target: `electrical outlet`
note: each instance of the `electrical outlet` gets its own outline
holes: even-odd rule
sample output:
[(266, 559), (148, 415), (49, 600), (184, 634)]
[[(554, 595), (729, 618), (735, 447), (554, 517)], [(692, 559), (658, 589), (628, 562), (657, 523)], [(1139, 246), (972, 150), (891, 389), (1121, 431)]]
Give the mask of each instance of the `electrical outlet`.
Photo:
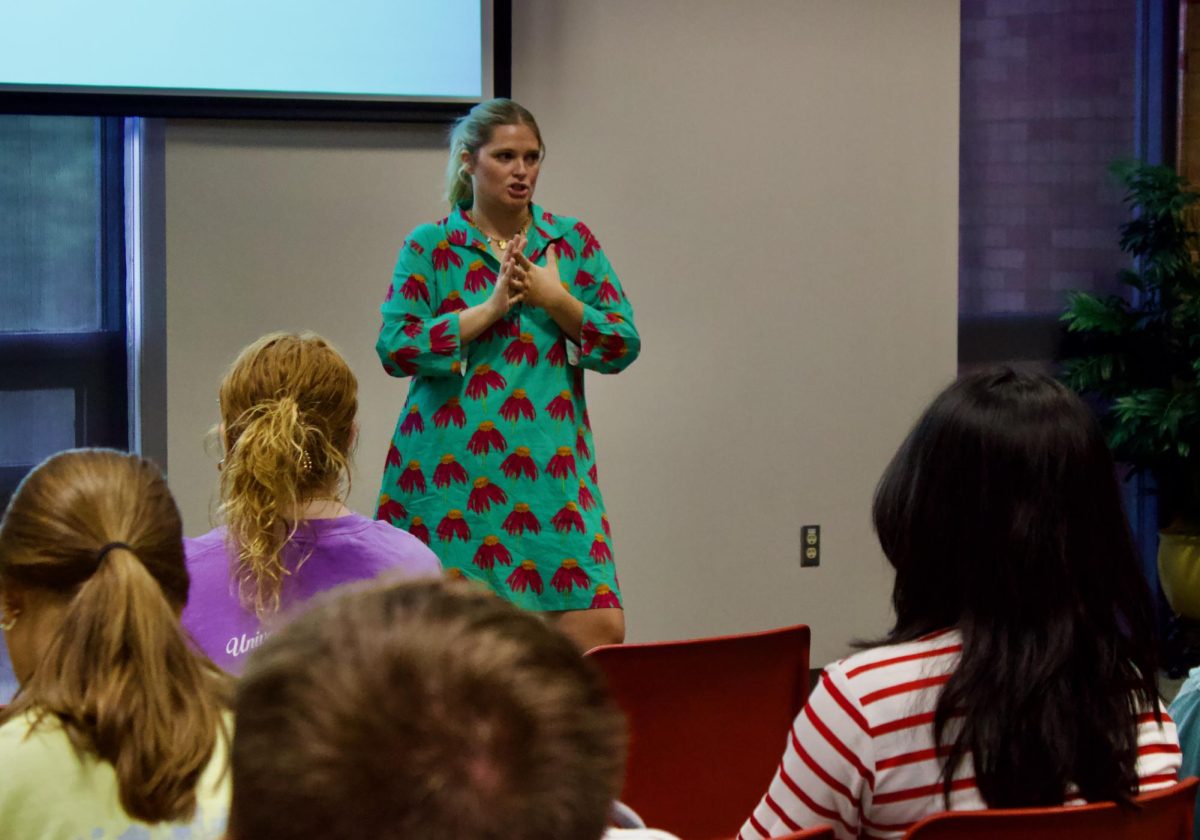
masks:
[(800, 528), (801, 544), (801, 556), (800, 563), (801, 567), (818, 567), (820, 562), (820, 525), (805, 525)]

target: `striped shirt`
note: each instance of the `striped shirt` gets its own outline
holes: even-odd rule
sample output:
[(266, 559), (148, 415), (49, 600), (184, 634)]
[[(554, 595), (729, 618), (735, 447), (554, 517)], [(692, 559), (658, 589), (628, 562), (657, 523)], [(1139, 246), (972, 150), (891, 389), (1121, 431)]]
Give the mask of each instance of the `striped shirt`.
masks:
[[(783, 835), (820, 824), (832, 825), (838, 838), (898, 838), (919, 819), (945, 810), (941, 778), (942, 760), (933, 738), (932, 720), (940, 691), (959, 663), (962, 639), (957, 630), (945, 630), (909, 643), (886, 646), (858, 653), (826, 668), (790, 732), (781, 764), (764, 798), (739, 833), (739, 840), (752, 840)], [(1181, 759), (1175, 727), (1164, 711), (1161, 727), (1149, 712), (1139, 717), (1137, 770), (1142, 792), (1174, 785)], [(986, 807), (975, 783), (973, 766), (968, 754), (953, 773), (950, 810), (978, 810)], [(1066, 804), (1083, 804), (1077, 797)]]

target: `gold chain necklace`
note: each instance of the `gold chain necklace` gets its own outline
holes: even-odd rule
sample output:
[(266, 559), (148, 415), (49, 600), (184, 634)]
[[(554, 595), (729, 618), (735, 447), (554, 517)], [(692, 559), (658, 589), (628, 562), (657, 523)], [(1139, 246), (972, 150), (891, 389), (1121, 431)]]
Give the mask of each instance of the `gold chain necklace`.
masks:
[(504, 252), (507, 248), (510, 242), (517, 236), (524, 234), (529, 226), (531, 219), (527, 218), (518, 231), (508, 238), (504, 239), (490, 235), (485, 231), (476, 223), (477, 229), (484, 235), (488, 242), (494, 244), (500, 252)]

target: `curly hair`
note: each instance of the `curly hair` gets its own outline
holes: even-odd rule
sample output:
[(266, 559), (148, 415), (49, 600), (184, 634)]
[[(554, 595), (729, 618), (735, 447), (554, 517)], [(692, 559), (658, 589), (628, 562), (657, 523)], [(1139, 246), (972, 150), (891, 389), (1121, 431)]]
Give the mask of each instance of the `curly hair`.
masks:
[(305, 502), (323, 498), (344, 501), (350, 489), (350, 457), (357, 406), (357, 380), (344, 359), (326, 340), (312, 333), (274, 333), (261, 338), (242, 351), (225, 376), (220, 388), (221, 430), (225, 452), (220, 484), (221, 502), (219, 514), (228, 527), (228, 536), (237, 558), (235, 574), (242, 602), (260, 616), (278, 610), (283, 579), (291, 570), (287, 569), (280, 553), (299, 527), (295, 512)]

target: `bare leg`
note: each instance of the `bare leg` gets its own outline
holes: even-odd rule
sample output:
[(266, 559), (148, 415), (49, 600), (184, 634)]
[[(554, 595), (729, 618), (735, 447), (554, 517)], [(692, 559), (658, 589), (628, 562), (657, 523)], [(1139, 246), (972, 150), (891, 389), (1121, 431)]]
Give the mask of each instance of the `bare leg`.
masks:
[(562, 633), (572, 639), (583, 653), (599, 645), (623, 643), (625, 636), (625, 622), (623, 608), (603, 608), (599, 609), (573, 610), (547, 613), (547, 617)]

